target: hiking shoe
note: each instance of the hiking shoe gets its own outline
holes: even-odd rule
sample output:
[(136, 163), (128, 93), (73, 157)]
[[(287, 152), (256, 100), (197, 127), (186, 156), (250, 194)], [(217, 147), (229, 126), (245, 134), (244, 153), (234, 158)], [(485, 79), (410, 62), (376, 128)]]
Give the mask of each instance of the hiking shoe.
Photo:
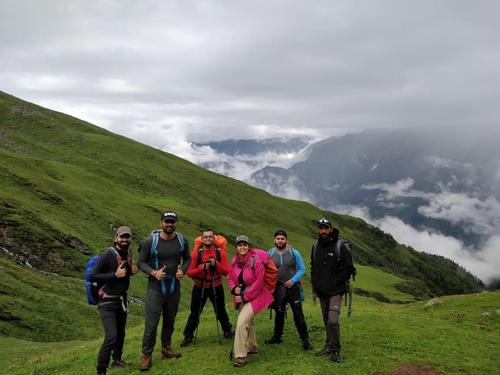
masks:
[(331, 355), (331, 359), (332, 361), (337, 363), (341, 363), (343, 362), (343, 358), (342, 357), (338, 351), (333, 351)]
[(141, 355), (140, 364), (140, 371), (147, 371), (151, 367), (152, 361), (152, 355), (144, 354)]
[(255, 355), (259, 353), (261, 351), (257, 348), (252, 348), (254, 349), (250, 349), (246, 352), (251, 355)]
[(228, 339), (232, 339), (234, 335), (234, 331), (232, 329), (228, 329), (230, 330), (224, 332), (223, 337), (224, 335), (224, 338)]
[(193, 343), (193, 337), (184, 337), (183, 341), (180, 344), (181, 347), (186, 347)]
[(163, 347), (161, 350), (162, 358), (165, 359), (170, 359), (177, 358), (181, 357), (181, 353), (174, 350), (170, 344), (169, 346)]
[(234, 367), (243, 367), (246, 363), (246, 357), (237, 357), (239, 358), (234, 358), (232, 362)]
[(124, 361), (120, 359), (116, 359), (111, 363), (111, 367), (118, 368), (122, 368), (127, 366), (127, 363)]
[(282, 343), (282, 341), (281, 337), (275, 336), (273, 335), (272, 337), (266, 340), (265, 339), (265, 343), (269, 345), (274, 344), (278, 344)]
[(307, 351), (308, 350), (312, 350), (313, 348), (308, 338), (306, 338), (302, 340), (302, 345), (303, 349)]
[(327, 346), (325, 346), (322, 350), (314, 354), (317, 355), (315, 356), (321, 357), (329, 355), (334, 351)]

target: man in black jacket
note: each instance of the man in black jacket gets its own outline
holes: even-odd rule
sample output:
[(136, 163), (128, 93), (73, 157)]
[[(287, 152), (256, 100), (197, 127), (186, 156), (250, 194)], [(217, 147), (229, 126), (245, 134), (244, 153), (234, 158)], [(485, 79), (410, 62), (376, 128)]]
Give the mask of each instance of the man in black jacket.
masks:
[(98, 258), (94, 266), (90, 281), (96, 281), (101, 286), (98, 293), (98, 307), (104, 329), (105, 335), (103, 342), (98, 355), (97, 374), (106, 374), (110, 359), (112, 354), (113, 358), (112, 367), (123, 367), (127, 364), (122, 360), (122, 356), (125, 334), (125, 328), (127, 316), (127, 291), (129, 287), (130, 280), (130, 276), (137, 272), (137, 267), (132, 264), (132, 259), (129, 248), (132, 238), (132, 233), (129, 227), (122, 226), (117, 229), (114, 241), (114, 245), (103, 252)]
[(330, 355), (332, 360), (338, 363), (342, 363), (342, 358), (340, 354), (341, 347), (340, 340), (340, 330), (339, 319), (342, 296), (347, 290), (347, 283), (354, 270), (352, 256), (350, 252), (346, 247), (346, 243), (339, 238), (339, 231), (335, 228), (333, 228), (331, 222), (326, 218), (318, 219), (318, 239), (312, 247), (311, 254), (311, 280), (314, 294), (319, 297), (320, 301), (323, 318), (327, 334), (325, 347), (315, 355), (320, 356), (325, 356)]

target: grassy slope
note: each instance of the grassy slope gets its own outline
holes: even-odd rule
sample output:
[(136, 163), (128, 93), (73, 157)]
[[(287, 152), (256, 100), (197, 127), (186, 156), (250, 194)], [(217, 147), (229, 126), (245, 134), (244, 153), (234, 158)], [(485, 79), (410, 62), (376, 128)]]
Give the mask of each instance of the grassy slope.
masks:
[[(299, 340), (290, 316), (287, 322), (284, 337), (285, 341), (282, 345), (269, 347), (261, 343), (272, 332), (272, 325), (265, 312), (257, 317), (257, 334), (262, 353), (251, 358), (248, 367), (236, 371), (245, 374), (257, 372), (307, 374), (323, 374), (333, 371), (337, 374), (370, 374), (380, 370), (386, 374), (403, 363), (421, 363), (440, 370), (447, 374), (498, 374), (500, 367), (498, 360), (498, 348), (500, 344), (500, 316), (494, 312), (500, 308), (500, 292), (472, 295), (443, 297), (444, 304), (430, 310), (424, 310), (422, 301), (405, 305), (384, 304), (365, 297), (356, 297), (353, 316), (347, 319), (344, 311), (341, 318), (345, 363), (341, 365), (334, 364), (325, 359), (317, 359), (311, 352), (305, 353), (299, 348)], [(10, 374), (59, 374), (92, 373), (101, 340), (75, 341), (64, 343), (33, 343), (10, 338), (0, 337), (0, 366)], [(183, 349), (183, 358), (173, 361), (159, 361), (159, 348), (155, 350), (153, 367), (149, 374), (183, 374), (188, 372), (192, 374), (220, 373), (229, 374), (235, 371), (228, 361), (228, 354), (232, 344), (224, 339), (222, 347), (217, 344), (212, 309), (209, 305), (202, 317), (198, 345)], [(142, 334), (142, 324), (128, 329), (124, 356), (132, 365), (126, 369), (113, 369), (108, 373), (117, 375), (137, 372)], [(319, 308), (308, 301), (305, 305), (305, 312), (315, 350), (322, 346), (324, 337)], [(188, 315), (184, 312), (179, 314), (177, 328), (174, 334), (174, 343), (181, 341), (181, 331)], [(489, 312), (490, 316), (481, 316), (485, 312)]]

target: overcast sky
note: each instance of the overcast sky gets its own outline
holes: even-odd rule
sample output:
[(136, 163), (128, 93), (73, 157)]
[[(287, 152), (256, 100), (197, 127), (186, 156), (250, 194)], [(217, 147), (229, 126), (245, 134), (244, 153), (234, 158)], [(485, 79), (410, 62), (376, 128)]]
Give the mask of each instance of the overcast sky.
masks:
[(0, 89), (22, 98), (78, 117), (113, 131), (152, 145), (168, 149), (186, 145), (171, 144), (171, 140), (196, 141), (303, 134), (324, 137), (368, 128), (447, 125), (456, 126), (495, 126), (500, 113), (500, 21), (500, 2), (496, 1), (274, 1), (46, 1), (0, 0)]
[[(46, 107), (70, 114), (115, 132), (173, 153), (195, 162), (228, 161), (208, 148), (193, 148), (190, 143), (235, 138), (263, 138), (308, 134), (316, 139), (374, 128), (454, 126), (472, 128), (497, 126), (500, 115), (500, 1), (401, 1), (275, 1), (271, 0), (231, 1), (78, 1), (0, 0), (0, 90)], [(483, 278), (497, 274), (499, 236), (493, 235), (487, 245), (473, 256), (455, 239), (415, 230), (396, 218), (387, 217), (375, 224), (391, 231), (397, 239), (421, 249), (439, 240), (440, 253), (458, 261)], [(245, 173), (233, 177), (244, 179), (255, 168), (272, 163), (287, 162), (288, 156), (264, 155), (262, 160), (229, 160), (230, 167)], [(369, 219), (369, 214), (363, 211), (360, 216)]]

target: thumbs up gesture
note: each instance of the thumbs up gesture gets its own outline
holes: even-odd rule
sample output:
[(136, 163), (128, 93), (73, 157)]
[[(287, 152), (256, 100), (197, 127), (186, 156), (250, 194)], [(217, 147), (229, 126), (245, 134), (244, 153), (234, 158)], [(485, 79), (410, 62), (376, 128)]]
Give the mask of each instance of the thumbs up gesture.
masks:
[(163, 267), (161, 269), (157, 270), (153, 270), (151, 275), (156, 279), (159, 281), (160, 281), (165, 278), (166, 274), (165, 270), (166, 266), (164, 264)]
[(121, 278), (126, 276), (127, 275), (127, 271), (125, 267), (124, 267), (126, 263), (125, 261), (119, 263), (116, 271), (115, 272), (115, 277), (117, 278)]
[(182, 270), (180, 265), (178, 265), (176, 274), (175, 275), (175, 276), (177, 280), (181, 280), (183, 278), (184, 274)]

